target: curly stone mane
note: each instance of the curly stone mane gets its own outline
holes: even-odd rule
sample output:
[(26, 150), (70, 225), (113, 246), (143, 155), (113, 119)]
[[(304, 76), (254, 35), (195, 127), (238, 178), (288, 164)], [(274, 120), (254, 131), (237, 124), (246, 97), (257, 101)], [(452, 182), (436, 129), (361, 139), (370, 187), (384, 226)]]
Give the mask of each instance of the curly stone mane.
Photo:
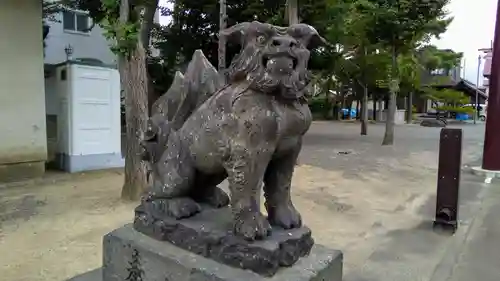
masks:
[[(287, 27), (279, 27), (268, 24), (256, 22), (235, 25), (231, 31), (225, 34), (240, 43), (242, 47), (241, 51), (233, 60), (228, 70), (229, 82), (234, 83), (244, 80), (250, 81), (250, 88), (266, 93), (277, 94), (288, 99), (297, 99), (303, 96), (307, 86), (311, 80), (311, 73), (307, 69), (310, 56), (310, 52), (307, 48), (310, 41), (313, 37), (319, 36), (313, 28), (307, 25), (303, 24)], [(275, 75), (269, 65), (265, 63), (268, 57), (276, 54), (292, 58), (294, 62), (294, 69), (287, 75)], [(287, 40), (297, 42), (293, 46), (285, 49), (277, 49), (273, 44), (273, 40)]]

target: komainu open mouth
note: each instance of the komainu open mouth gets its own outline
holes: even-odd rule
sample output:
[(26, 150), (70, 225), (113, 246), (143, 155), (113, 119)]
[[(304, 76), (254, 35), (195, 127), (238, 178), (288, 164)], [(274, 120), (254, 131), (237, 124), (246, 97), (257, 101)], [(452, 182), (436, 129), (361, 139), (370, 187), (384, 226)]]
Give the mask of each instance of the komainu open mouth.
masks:
[(280, 72), (289, 72), (295, 70), (298, 64), (298, 60), (294, 57), (287, 54), (280, 54), (278, 55), (265, 55), (262, 60), (263, 66), (269, 70), (276, 70)]

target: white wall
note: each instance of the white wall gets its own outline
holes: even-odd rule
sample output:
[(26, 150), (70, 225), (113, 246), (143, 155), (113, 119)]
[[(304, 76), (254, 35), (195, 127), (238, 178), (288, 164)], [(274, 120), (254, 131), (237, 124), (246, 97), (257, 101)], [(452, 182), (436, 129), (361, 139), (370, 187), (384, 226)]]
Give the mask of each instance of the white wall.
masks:
[(0, 0), (0, 7), (0, 132), (0, 164), (45, 161), (47, 157), (44, 81), (42, 33), (42, 18), (41, 1), (33, 0)]
[(61, 22), (47, 22), (51, 27), (48, 35), (45, 41), (46, 42), (45, 55), (45, 63), (50, 64), (57, 64), (66, 61), (66, 54), (64, 50), (69, 43), (73, 48), (72, 59), (82, 58), (92, 58), (101, 60), (106, 64), (116, 64), (117, 58), (111, 51), (109, 47), (109, 43), (103, 34), (103, 30), (97, 25), (87, 34), (76, 33), (63, 30), (62, 15), (57, 15), (57, 19)]

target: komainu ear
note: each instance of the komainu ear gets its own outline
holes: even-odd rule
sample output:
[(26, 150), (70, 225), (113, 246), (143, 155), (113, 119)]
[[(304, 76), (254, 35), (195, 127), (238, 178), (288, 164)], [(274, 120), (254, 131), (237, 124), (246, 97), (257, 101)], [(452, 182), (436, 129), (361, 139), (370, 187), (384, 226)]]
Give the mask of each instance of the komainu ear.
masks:
[(314, 49), (320, 46), (326, 45), (329, 43), (322, 37), (321, 37), (315, 28), (307, 24), (294, 24), (288, 28), (288, 32), (290, 35), (298, 40), (305, 46), (309, 49)]
[(250, 25), (252, 23), (248, 22), (242, 22), (244, 23), (239, 23), (221, 31), (218, 36), (222, 36), (226, 37), (227, 41), (233, 43), (235, 43), (243, 45), (243, 41)]

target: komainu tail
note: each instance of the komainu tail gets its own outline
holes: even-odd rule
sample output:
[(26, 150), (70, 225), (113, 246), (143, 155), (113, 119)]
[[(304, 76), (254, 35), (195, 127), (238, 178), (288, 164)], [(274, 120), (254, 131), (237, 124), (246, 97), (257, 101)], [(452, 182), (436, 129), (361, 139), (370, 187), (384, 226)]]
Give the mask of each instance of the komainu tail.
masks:
[(195, 110), (216, 92), (224, 86), (224, 81), (214, 66), (210, 63), (201, 50), (196, 49), (184, 75), (177, 70), (173, 82), (168, 91), (159, 98), (152, 106), (148, 127), (142, 144), (144, 148), (143, 159), (152, 165), (158, 161), (162, 153), (165, 149), (170, 133), (181, 128), (184, 123)]

